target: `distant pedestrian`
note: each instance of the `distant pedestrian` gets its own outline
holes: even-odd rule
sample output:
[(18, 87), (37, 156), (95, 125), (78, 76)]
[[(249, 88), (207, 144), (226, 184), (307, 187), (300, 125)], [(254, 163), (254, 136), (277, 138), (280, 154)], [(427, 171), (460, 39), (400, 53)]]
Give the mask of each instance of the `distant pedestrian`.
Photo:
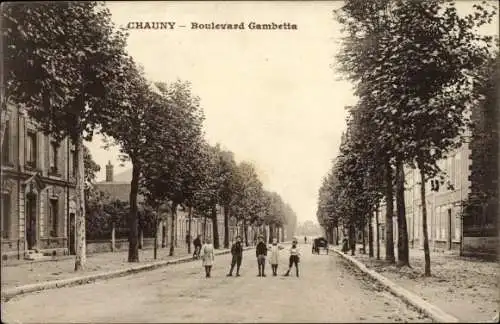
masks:
[(265, 264), (267, 253), (268, 250), (266, 245), (264, 242), (264, 238), (261, 234), (259, 237), (259, 241), (256, 247), (256, 254), (258, 266), (258, 276), (261, 277), (266, 277), (265, 272)]
[(297, 240), (293, 239), (292, 245), (289, 251), (290, 252), (289, 263), (289, 267), (286, 273), (285, 272), (285, 276), (289, 276), (291, 270), (293, 265), (295, 265), (296, 271), (296, 276), (299, 277), (299, 269), (298, 265), (300, 261), (300, 256), (301, 254), (299, 249)]
[(204, 245), (202, 246), (201, 251), (202, 264), (205, 268), (206, 277), (208, 278), (211, 277), (211, 271), (214, 261), (214, 248), (209, 238), (207, 238)]
[(202, 244), (201, 243), (200, 235), (197, 235), (193, 242), (194, 248), (193, 258), (196, 259), (198, 259), (200, 256), (200, 252)]
[(304, 236), (304, 243), (307, 244), (307, 238), (308, 237)]
[(269, 264), (270, 262), (272, 268), (273, 276), (277, 276), (277, 272), (279, 260), (279, 251), (284, 248), (282, 246), (277, 244), (277, 240), (275, 237), (272, 244), (269, 248), (270, 253)]
[(241, 241), (241, 237), (237, 236), (236, 238), (236, 242), (232, 245), (231, 250), (232, 258), (230, 272), (226, 275), (228, 276), (232, 276), (232, 272), (236, 264), (236, 276), (240, 276), (239, 271), (240, 271), (240, 267), (242, 262), (243, 248)]
[(342, 251), (343, 253), (347, 253), (349, 248), (348, 247), (348, 242), (347, 238), (343, 238), (342, 245)]

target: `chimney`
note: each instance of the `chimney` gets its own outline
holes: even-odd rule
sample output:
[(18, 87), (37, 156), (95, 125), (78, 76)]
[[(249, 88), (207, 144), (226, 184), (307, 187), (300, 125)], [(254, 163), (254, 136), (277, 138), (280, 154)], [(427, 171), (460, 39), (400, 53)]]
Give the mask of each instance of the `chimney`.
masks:
[(113, 166), (109, 160), (108, 163), (106, 166), (106, 182), (113, 182)]

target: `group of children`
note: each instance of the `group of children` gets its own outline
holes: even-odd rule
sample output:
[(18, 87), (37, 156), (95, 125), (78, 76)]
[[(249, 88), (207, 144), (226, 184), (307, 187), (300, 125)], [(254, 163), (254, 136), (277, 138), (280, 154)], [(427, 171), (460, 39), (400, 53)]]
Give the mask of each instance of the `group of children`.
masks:
[[(273, 239), (273, 243), (269, 246), (265, 244), (263, 235), (258, 237), (259, 241), (256, 246), (256, 254), (258, 269), (258, 277), (266, 277), (265, 269), (266, 260), (269, 252), (269, 260), (272, 270), (273, 276), (277, 276), (280, 251), (285, 248), (278, 244), (276, 239)], [(232, 258), (229, 273), (226, 275), (229, 277), (233, 275), (233, 271), (236, 265), (236, 276), (240, 276), (240, 270), (243, 254), (243, 247), (240, 236), (238, 236), (235, 243), (232, 245), (231, 250)], [(205, 267), (205, 274), (208, 279), (211, 275), (211, 270), (214, 260), (214, 248), (209, 238), (201, 248), (202, 265)], [(299, 277), (299, 265), (301, 252), (298, 247), (298, 243), (296, 239), (294, 239), (289, 250), (289, 266), (287, 272), (283, 275), (288, 277), (293, 266), (295, 266), (296, 272), (296, 276)]]

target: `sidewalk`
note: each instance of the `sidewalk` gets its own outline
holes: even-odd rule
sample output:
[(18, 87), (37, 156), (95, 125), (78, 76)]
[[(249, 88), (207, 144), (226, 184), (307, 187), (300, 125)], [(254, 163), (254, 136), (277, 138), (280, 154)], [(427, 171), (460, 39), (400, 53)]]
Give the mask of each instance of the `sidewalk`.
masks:
[[(169, 252), (169, 248), (159, 248), (157, 251), (157, 260), (153, 259), (153, 249), (139, 250), (139, 263), (131, 263), (127, 262), (128, 256), (128, 251), (123, 251), (91, 254), (87, 255), (87, 262), (85, 271), (75, 272), (74, 269), (75, 256), (63, 257), (53, 260), (40, 262), (30, 262), (28, 261), (11, 265), (2, 266), (1, 273), (2, 276), (1, 285), (2, 290), (32, 284), (54, 280), (74, 278), (87, 275), (116, 270), (124, 269), (133, 265), (147, 264), (156, 261), (164, 261), (188, 256), (187, 248), (180, 247), (176, 248), (174, 256), (168, 256)], [(219, 252), (224, 250), (215, 250)]]
[[(376, 247), (373, 258), (369, 258), (368, 254), (359, 254), (360, 245), (357, 246), (355, 258), (365, 264), (367, 268), (374, 270), (390, 280), (457, 318), (462, 322), (492, 322), (493, 317), (498, 316), (500, 299), (498, 291), (498, 277), (500, 265), (496, 262), (484, 261), (478, 259), (461, 257), (456, 254), (437, 252), (430, 252), (431, 266), (431, 277), (424, 277), (424, 250), (410, 249), (410, 267), (399, 268), (394, 265), (389, 265), (384, 261), (385, 255), (385, 249), (381, 245), (380, 260), (376, 260)], [(395, 252), (397, 258), (397, 248)]]

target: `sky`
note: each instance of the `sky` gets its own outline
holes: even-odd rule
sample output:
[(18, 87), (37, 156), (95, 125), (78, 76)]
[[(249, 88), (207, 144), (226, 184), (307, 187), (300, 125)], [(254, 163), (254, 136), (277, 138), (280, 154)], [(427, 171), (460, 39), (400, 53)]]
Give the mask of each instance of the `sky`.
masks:
[[(342, 81), (335, 68), (335, 55), (340, 49), (341, 26), (334, 20), (333, 11), (342, 5), (341, 1), (323, 2), (107, 2), (114, 22), (118, 27), (126, 27), (129, 22), (176, 22), (173, 30), (131, 29), (127, 48), (130, 55), (144, 68), (146, 76), (152, 82), (161, 81), (172, 82), (178, 79), (191, 81), (193, 94), (199, 96), (206, 118), (204, 125), (205, 137), (210, 144), (220, 143), (223, 148), (233, 151), (237, 162), (245, 160), (254, 163), (265, 188), (277, 192), (296, 211), (299, 223), (308, 220), (316, 221), (317, 194), (323, 178), (330, 169), (332, 160), (337, 154), (341, 136), (345, 128), (345, 106), (355, 104), (352, 87), (347, 81)], [(98, 135), (88, 146), (95, 161), (102, 167), (97, 180), (105, 180), (104, 165), (110, 160), (115, 166), (115, 174), (132, 167), (128, 164), (119, 168), (118, 148), (103, 149), (101, 139)], [(245, 23), (245, 30), (191, 30), (191, 23)], [(252, 22), (261, 23), (289, 23), (297, 25), (297, 30), (250, 30), (247, 25)]]

